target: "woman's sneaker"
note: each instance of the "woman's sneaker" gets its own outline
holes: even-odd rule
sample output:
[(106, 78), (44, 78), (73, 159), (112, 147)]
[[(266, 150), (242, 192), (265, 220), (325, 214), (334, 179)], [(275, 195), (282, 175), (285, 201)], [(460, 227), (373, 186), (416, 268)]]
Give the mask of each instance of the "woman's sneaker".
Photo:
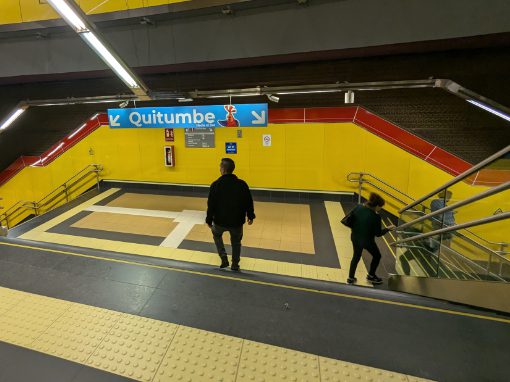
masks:
[(367, 275), (367, 281), (368, 281), (375, 285), (382, 284), (384, 280), (375, 275)]
[(349, 277), (347, 280), (348, 285), (349, 284), (353, 284), (357, 282), (357, 278), (353, 277), (354, 278)]

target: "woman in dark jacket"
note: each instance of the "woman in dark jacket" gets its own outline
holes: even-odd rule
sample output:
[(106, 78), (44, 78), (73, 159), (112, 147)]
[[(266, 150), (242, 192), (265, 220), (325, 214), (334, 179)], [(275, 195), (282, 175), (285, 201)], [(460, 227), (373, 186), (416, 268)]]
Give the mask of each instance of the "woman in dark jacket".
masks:
[(382, 257), (375, 241), (375, 236), (380, 237), (396, 227), (392, 226), (382, 229), (382, 220), (379, 212), (385, 204), (384, 199), (379, 195), (375, 193), (371, 193), (368, 201), (363, 205), (357, 206), (352, 212), (352, 227), (351, 239), (353, 246), (353, 257), (351, 261), (349, 275), (347, 282), (351, 284), (357, 281), (355, 274), (357, 266), (360, 260), (363, 249), (365, 249), (372, 255), (372, 260), (367, 280), (375, 284), (381, 284), (383, 280), (376, 275), (376, 270)]

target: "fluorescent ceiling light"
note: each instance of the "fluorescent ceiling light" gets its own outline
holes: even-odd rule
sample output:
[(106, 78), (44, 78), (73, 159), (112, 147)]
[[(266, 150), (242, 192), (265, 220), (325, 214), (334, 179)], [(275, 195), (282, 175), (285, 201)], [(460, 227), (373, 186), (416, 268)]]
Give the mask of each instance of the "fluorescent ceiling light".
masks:
[(0, 130), (4, 130), (5, 129), (13, 123), (25, 110), (25, 108), (19, 108), (11, 114), (0, 127)]
[(82, 126), (75, 131), (69, 136), (68, 135), (68, 139), (71, 139), (87, 125), (85, 124), (82, 125)]
[(78, 32), (88, 31), (87, 26), (86, 28), (85, 23), (71, 7), (67, 3), (65, 0), (47, 0), (50, 4), (61, 16), (63, 18)]
[(105, 100), (93, 100), (81, 102), (83, 104), (89, 104), (106, 103), (113, 103), (122, 102), (122, 99), (107, 99)]
[(230, 94), (218, 95), (214, 95), (206, 96), (206, 98), (220, 98), (239, 97), (258, 96), (262, 95), (259, 93), (241, 93), (239, 94)]
[(510, 122), (510, 115), (508, 115), (500, 111), (490, 107), (489, 106), (477, 101), (470, 99), (466, 101), (491, 113)]
[(139, 88), (139, 86), (135, 80), (120, 63), (112, 54), (95, 35), (91, 32), (85, 32), (80, 34), (96, 52), (110, 68), (116, 72), (119, 77), (131, 88)]
[(325, 90), (305, 90), (299, 91), (301, 90), (292, 91), (278, 92), (275, 94), (282, 95), (303, 94), (318, 93), (327, 93), (340, 92), (343, 90), (339, 89), (329, 89)]

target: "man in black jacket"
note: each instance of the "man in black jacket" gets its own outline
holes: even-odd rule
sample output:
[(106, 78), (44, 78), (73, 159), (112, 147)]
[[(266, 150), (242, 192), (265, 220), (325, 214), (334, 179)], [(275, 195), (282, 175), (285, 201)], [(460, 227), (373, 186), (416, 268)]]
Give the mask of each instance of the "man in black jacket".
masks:
[(234, 271), (240, 271), (239, 263), (241, 250), (241, 242), (243, 234), (243, 226), (247, 217), (250, 226), (255, 218), (253, 200), (247, 183), (237, 177), (233, 172), (235, 168), (235, 164), (233, 160), (229, 158), (223, 158), (220, 163), (220, 170), (221, 176), (216, 181), (212, 183), (209, 192), (206, 222), (211, 229), (218, 253), (221, 259), (221, 263), (220, 268), (224, 268), (229, 266), (227, 255), (222, 236), (226, 230), (230, 233), (232, 248), (232, 264), (231, 269)]

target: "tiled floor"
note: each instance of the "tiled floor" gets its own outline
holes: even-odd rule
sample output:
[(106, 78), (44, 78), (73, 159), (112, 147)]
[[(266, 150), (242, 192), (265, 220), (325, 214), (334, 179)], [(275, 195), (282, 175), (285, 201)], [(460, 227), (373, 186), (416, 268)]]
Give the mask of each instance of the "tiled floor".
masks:
[[(210, 229), (204, 224), (206, 203), (205, 198), (168, 195), (138, 194), (112, 188), (22, 235), (23, 239), (155, 257), (213, 265), (218, 265), (218, 257), (215, 252)], [(255, 201), (257, 218), (252, 226), (245, 225), (243, 244), (244, 251), (250, 250), (249, 254), (242, 257), (242, 270), (263, 272), (328, 281), (345, 282), (347, 275), (346, 270), (352, 254), (348, 229), (339, 223), (345, 212), (338, 202), (319, 202), (324, 216), (321, 228), (317, 228), (312, 220), (311, 204), (302, 203), (280, 203)], [(361, 261), (357, 273), (360, 285), (372, 286), (364, 281), (367, 269)], [(325, 256), (332, 257), (337, 266), (326, 266), (321, 263)], [(324, 240), (324, 234), (329, 235), (331, 244)], [(229, 243), (228, 233), (224, 242)], [(266, 253), (265, 257), (256, 254)]]

